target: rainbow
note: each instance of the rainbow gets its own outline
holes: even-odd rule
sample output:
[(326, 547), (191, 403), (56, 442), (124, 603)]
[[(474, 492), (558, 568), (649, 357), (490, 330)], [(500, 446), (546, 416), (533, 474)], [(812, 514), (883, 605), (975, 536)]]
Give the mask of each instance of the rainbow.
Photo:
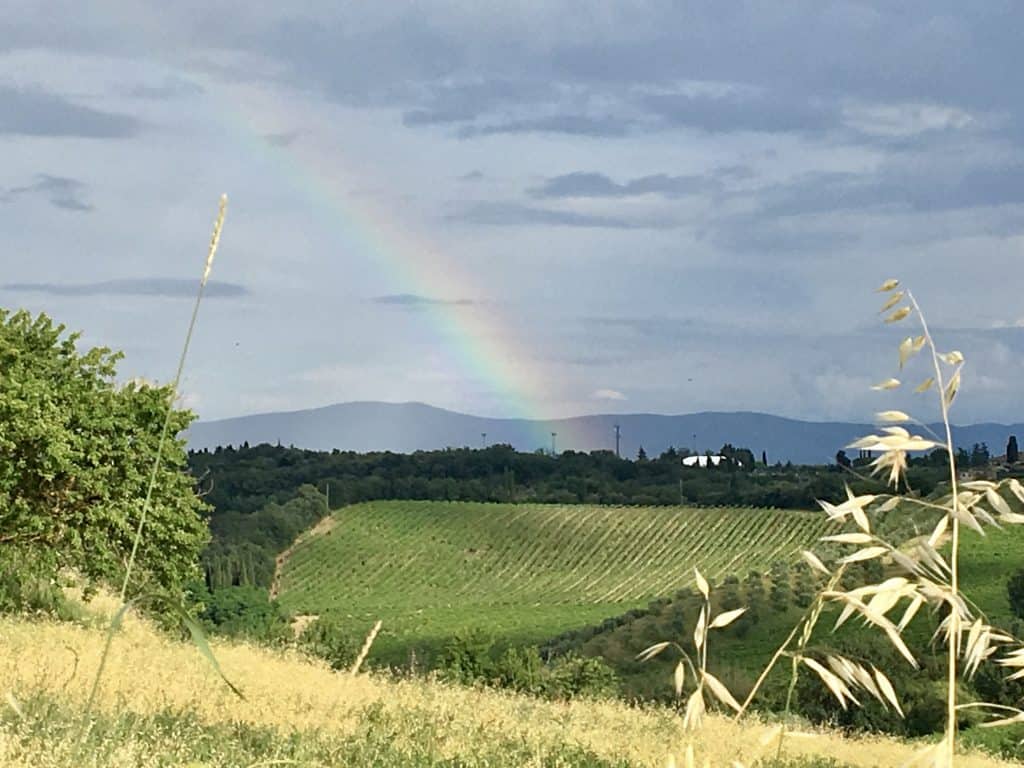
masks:
[[(343, 158), (332, 156), (328, 161), (303, 147), (301, 142), (287, 148), (273, 148), (264, 139), (269, 118), (278, 124), (292, 120), (274, 103), (250, 91), (253, 101), (246, 103), (216, 95), (216, 83), (208, 83), (210, 97), (220, 104), (232, 103), (228, 128), (245, 136), (247, 146), (261, 164), (271, 163), (290, 187), (336, 228), (351, 251), (369, 259), (393, 287), (393, 294), (411, 294), (447, 300), (482, 294), (472, 277), (421, 236), (414, 237), (402, 231), (394, 217), (375, 209), (369, 199), (353, 196), (348, 190), (360, 176), (343, 165)], [(505, 410), (504, 416), (532, 420), (532, 447), (550, 446), (550, 427), (543, 422), (545, 405), (553, 391), (552, 377), (536, 363), (536, 356), (522, 347), (495, 315), (480, 307), (439, 302), (423, 305), (423, 311), (438, 338), (438, 353), (469, 378), (481, 382), (493, 392)], [(585, 436), (559, 433), (560, 450), (587, 443)]]

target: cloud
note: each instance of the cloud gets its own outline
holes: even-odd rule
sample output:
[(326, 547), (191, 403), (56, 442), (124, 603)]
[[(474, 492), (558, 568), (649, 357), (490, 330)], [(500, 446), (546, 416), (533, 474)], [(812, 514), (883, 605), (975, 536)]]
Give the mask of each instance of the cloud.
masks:
[(265, 134), (264, 137), (268, 144), (277, 147), (286, 147), (292, 145), (299, 135), (299, 132), (295, 131), (273, 133)]
[(603, 174), (588, 172), (577, 172), (547, 179), (541, 186), (528, 190), (531, 196), (537, 198), (583, 198), (592, 197), (615, 198), (645, 195), (657, 195), (668, 198), (676, 198), (699, 193), (717, 187), (717, 182), (699, 175), (683, 176), (671, 176), (663, 174), (645, 176), (619, 184)]
[(134, 98), (152, 100), (168, 100), (205, 94), (205, 89), (200, 84), (190, 79), (178, 76), (169, 76), (155, 83), (141, 83), (134, 85), (127, 89), (127, 94)]
[(776, 217), (761, 211), (754, 213), (725, 216), (700, 235), (714, 246), (731, 252), (764, 256), (805, 256), (809, 254), (831, 254), (846, 250), (862, 242), (863, 236), (856, 226), (849, 223), (828, 221), (812, 215), (805, 216)]
[(842, 125), (842, 112), (840, 102), (833, 100), (816, 99), (805, 94), (795, 95), (775, 90), (756, 92), (744, 89), (720, 94), (706, 93), (667, 93), (647, 95), (642, 103), (669, 126), (683, 126), (711, 133), (751, 132), (820, 134)]
[(811, 173), (759, 193), (764, 215), (771, 217), (797, 214), (887, 208), (920, 211), (941, 211), (965, 208), (1024, 203), (1024, 163), (992, 165), (952, 166), (942, 161), (920, 162), (916, 159), (910, 162), (885, 164), (877, 171), (865, 173)]
[(39, 174), (32, 184), (11, 188), (5, 191), (0, 190), (0, 202), (10, 203), (18, 198), (26, 196), (41, 196), (46, 198), (51, 205), (60, 209), (77, 212), (89, 212), (94, 210), (93, 206), (82, 199), (82, 195), (86, 187), (84, 183), (75, 179), (44, 174)]
[(618, 390), (603, 388), (593, 392), (591, 396), (594, 399), (602, 400), (623, 401), (628, 399), (626, 395)]
[(374, 297), (370, 300), (374, 303), (383, 305), (412, 308), (438, 305), (457, 306), (468, 306), (476, 303), (468, 299), (441, 299), (412, 294), (394, 294)]
[(514, 78), (477, 76), (452, 82), (447, 79), (437, 82), (423, 84), (420, 107), (408, 110), (401, 116), (405, 126), (428, 126), (470, 122), (484, 115), (503, 110), (509, 105), (533, 105), (557, 102), (557, 93), (554, 84), (524, 77)]
[(489, 226), (556, 226), (569, 227), (634, 230), (649, 229), (670, 229), (680, 225), (666, 218), (632, 218), (532, 207), (516, 203), (500, 202), (488, 202), (473, 205), (460, 212), (449, 216), (449, 220)]
[[(13, 283), (0, 286), (3, 290), (15, 292), (29, 292), (71, 297), (104, 296), (153, 296), (171, 298), (195, 298), (198, 287), (198, 281), (190, 279), (166, 278), (141, 278), (104, 281), (91, 283)], [(209, 281), (206, 286), (204, 295), (209, 298), (233, 298), (249, 295), (249, 290), (240, 284), (218, 281)]]
[(487, 177), (479, 170), (473, 170), (456, 178), (463, 182), (477, 182), (482, 181)]
[(540, 133), (554, 133), (585, 137), (605, 138), (626, 136), (632, 124), (631, 120), (610, 116), (602, 116), (596, 117), (578, 114), (560, 114), (551, 116), (465, 126), (459, 130), (458, 136), (465, 139), (505, 134)]
[(55, 94), (36, 89), (22, 89), (0, 85), (0, 135), (4, 134), (49, 137), (74, 137), (104, 139), (120, 139), (135, 136), (141, 131), (142, 125), (136, 118), (126, 115), (102, 111), (77, 104)]

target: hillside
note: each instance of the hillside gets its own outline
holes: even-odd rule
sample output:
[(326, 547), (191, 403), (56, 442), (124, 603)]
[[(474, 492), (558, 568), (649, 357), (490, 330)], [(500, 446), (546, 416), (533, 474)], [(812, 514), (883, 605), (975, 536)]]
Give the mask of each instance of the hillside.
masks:
[[(551, 420), (501, 419), (477, 417), (416, 403), (353, 402), (300, 411), (269, 413), (195, 423), (185, 435), (192, 450), (230, 445), (271, 443), (317, 450), (385, 451), (404, 452), (504, 443), (524, 452), (551, 448), (551, 432), (556, 432), (556, 450), (588, 451), (615, 448), (614, 425), (621, 426), (621, 455), (634, 457), (642, 445), (649, 455), (657, 455), (671, 446), (716, 451), (725, 443), (750, 448), (759, 459), (763, 450), (770, 461), (816, 464), (832, 463), (837, 451), (872, 429), (868, 424), (802, 421), (753, 412), (710, 412), (682, 415), (635, 414), (597, 415)], [(1010, 434), (1024, 435), (1024, 425), (981, 424), (954, 428), (954, 438), (958, 445), (986, 442), (995, 454), (1001, 453)]]
[[(670, 638), (689, 648), (689, 638), (701, 607), (699, 596), (685, 594), (652, 604), (649, 609), (625, 614), (610, 622), (553, 639), (550, 648), (557, 653), (573, 651), (602, 659), (616, 670), (622, 682), (622, 693), (627, 699), (672, 700), (670, 677), (675, 657), (662, 657), (643, 663), (636, 661), (636, 650)], [(743, 579), (731, 586), (721, 586), (712, 593), (718, 611), (731, 607), (722, 605), (723, 596), (731, 595), (736, 604), (749, 608), (745, 618), (716, 636), (711, 666), (739, 697), (744, 697), (782, 639), (800, 620), (807, 606), (800, 598), (803, 567), (779, 575), (774, 573), (761, 580)], [(840, 648), (845, 643), (859, 655), (868, 656), (886, 668), (894, 680), (901, 679), (907, 719), (902, 721), (869, 701), (866, 705), (867, 718), (856, 722), (857, 726), (918, 729), (927, 733), (926, 720), (934, 715), (934, 701), (929, 701), (929, 675), (933, 682), (946, 674), (942, 659), (936, 659), (931, 637), (936, 628), (936, 615), (922, 611), (907, 629), (905, 638), (924, 663), (921, 673), (909, 669), (876, 630), (850, 623), (835, 635), (831, 630), (838, 611), (831, 605), (811, 644), (819, 648)], [(961, 548), (961, 585), (977, 609), (998, 626), (1018, 632), (1020, 623), (1010, 611), (1006, 586), (1014, 571), (1024, 566), (1024, 530), (1013, 527), (1002, 530), (990, 529), (984, 538), (973, 531), (965, 531)], [(784, 668), (770, 679), (766, 692), (779, 708), (787, 677)], [(994, 688), (985, 671), (976, 682), (982, 685), (976, 698), (990, 700)], [(1024, 690), (1019, 686), (997, 686), (1005, 697), (1015, 702)], [(984, 738), (987, 733), (975, 730), (970, 736)], [(1024, 738), (1024, 729), (1017, 729), (1016, 738)]]
[[(680, 717), (672, 710), (584, 700), (558, 703), (414, 680), (395, 681), (364, 675), (337, 674), (294, 653), (259, 649), (241, 644), (214, 643), (214, 650), (226, 674), (243, 690), (244, 701), (229, 692), (191, 645), (171, 641), (130, 615), (114, 643), (92, 723), (87, 730), (81, 711), (97, 666), (104, 635), (103, 628), (0, 616), (0, 690), (8, 700), (0, 713), (0, 764), (14, 768), (138, 767), (184, 765), (208, 768), (261, 765), (340, 765), (406, 768), (547, 766), (605, 768), (664, 766), (668, 752), (682, 749)], [(904, 764), (917, 747), (889, 739), (873, 738), (846, 739), (823, 731), (815, 739), (791, 739), (788, 755), (828, 755), (842, 761), (826, 765), (884, 766)], [(759, 740), (769, 729), (754, 719), (742, 724), (711, 714), (698, 741), (697, 756), (718, 767), (765, 752)], [(993, 768), (1004, 763), (973, 755), (957, 763), (968, 768)], [(800, 760), (788, 767), (821, 765)]]
[(821, 513), (776, 510), (485, 504), (432, 502), (375, 502), (343, 508), (299, 541), (281, 567), (279, 600), (286, 609), (301, 614), (333, 613), (351, 617), (358, 633), (378, 618), (385, 620), (379, 648), (387, 659), (403, 662), (405, 649), (430, 650), (458, 631), (479, 627), (512, 644), (539, 643), (567, 629), (594, 623), (690, 585), (694, 566), (715, 580), (797, 558), (799, 550), (817, 540), (828, 524)]

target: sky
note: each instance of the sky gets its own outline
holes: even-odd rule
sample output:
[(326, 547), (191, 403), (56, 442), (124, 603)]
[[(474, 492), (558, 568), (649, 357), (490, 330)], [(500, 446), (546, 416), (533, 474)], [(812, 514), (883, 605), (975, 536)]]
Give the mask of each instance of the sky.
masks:
[(897, 371), (896, 345), (915, 328), (882, 324), (876, 285), (900, 277), (921, 304), (941, 349), (959, 348), (968, 359), (953, 421), (1024, 421), (1024, 91), (1018, 82), (1024, 6), (1015, 2), (786, 3), (658, 2), (248, 2), (102, 3), (84, 12), (80, 3), (6, 0), (0, 23), (0, 307), (46, 313), (83, 334), (81, 343), (124, 350), (120, 375), (166, 381), (173, 376), (220, 193), (230, 198), (227, 221), (183, 381), (182, 400), (204, 420), (358, 400), (418, 401), (478, 415), (544, 418), (594, 413), (758, 410), (794, 418), (866, 421), (874, 411), (900, 406), (931, 420), (935, 404), (908, 393), (871, 391), (872, 384), (897, 374), (915, 385), (927, 371)]

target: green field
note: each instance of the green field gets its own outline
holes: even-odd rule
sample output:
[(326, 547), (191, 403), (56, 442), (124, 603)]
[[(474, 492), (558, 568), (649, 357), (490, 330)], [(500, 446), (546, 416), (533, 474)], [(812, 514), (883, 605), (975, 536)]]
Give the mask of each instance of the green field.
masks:
[[(675, 657), (660, 658), (646, 664), (635, 661), (636, 650), (666, 639), (678, 640), (687, 645), (700, 608), (700, 600), (691, 597), (657, 606), (655, 610), (574, 642), (571, 647), (585, 655), (601, 657), (619, 673), (626, 697), (671, 697), (671, 669)], [(963, 529), (960, 554), (961, 588), (973, 605), (995, 625), (1009, 629), (1020, 623), (1012, 613), (1007, 596), (1007, 581), (1016, 570), (1024, 568), (1024, 526), (1009, 526), (1003, 529), (985, 527), (985, 536)], [(744, 694), (777, 648), (779, 642), (802, 617), (804, 609), (791, 600), (783, 610), (775, 610), (762, 597), (760, 605), (754, 605), (744, 587), (740, 592), (740, 603), (753, 609), (759, 620), (748, 632), (740, 635), (729, 630), (716, 634), (711, 663), (717, 674), (732, 685), (734, 692)], [(925, 610), (920, 612), (905, 634), (908, 643), (923, 657), (929, 655), (930, 641), (936, 627), (934, 612)], [(831, 630), (837, 610), (831, 607), (825, 610), (828, 618), (820, 623), (815, 642), (822, 648), (835, 642)], [(879, 636), (876, 630), (852, 622), (845, 625), (838, 636), (857, 636), (865, 643)], [(719, 590), (713, 597), (718, 600), (722, 594)]]
[(1011, 626), (1015, 619), (1011, 611), (1007, 594), (1007, 583), (1014, 571), (1024, 568), (1024, 526), (1009, 526), (1001, 530), (987, 527), (984, 538), (971, 530), (964, 530), (961, 546), (961, 584), (965, 593), (993, 623), (1007, 627)]
[(829, 523), (821, 513), (761, 509), (526, 505), (400, 501), (360, 504), (342, 509), (294, 546), (281, 571), (279, 600), (285, 609), (299, 614), (332, 614), (352, 617), (354, 626), (363, 629), (379, 617), (386, 627), (374, 652), (395, 661), (411, 647), (430, 650), (459, 630), (480, 626), (508, 643), (539, 643), (564, 630), (593, 623), (692, 585), (695, 566), (716, 582), (728, 575), (767, 569), (774, 560), (792, 560), (823, 533)]

